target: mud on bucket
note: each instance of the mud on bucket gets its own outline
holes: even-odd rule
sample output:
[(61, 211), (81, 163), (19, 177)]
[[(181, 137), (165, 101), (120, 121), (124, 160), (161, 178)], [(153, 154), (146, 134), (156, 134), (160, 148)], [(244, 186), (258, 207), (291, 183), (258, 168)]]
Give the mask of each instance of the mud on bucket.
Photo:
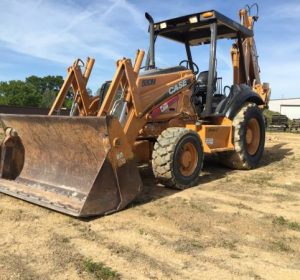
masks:
[(135, 198), (140, 191), (142, 184), (132, 151), (121, 126), (118, 120), (111, 117), (74, 117), (58, 116), (0, 115), (1, 122), (6, 134), (1, 146), (1, 153), (0, 170), (1, 174), (0, 185), (0, 191), (27, 201), (71, 215), (81, 217), (107, 214), (122, 209)]

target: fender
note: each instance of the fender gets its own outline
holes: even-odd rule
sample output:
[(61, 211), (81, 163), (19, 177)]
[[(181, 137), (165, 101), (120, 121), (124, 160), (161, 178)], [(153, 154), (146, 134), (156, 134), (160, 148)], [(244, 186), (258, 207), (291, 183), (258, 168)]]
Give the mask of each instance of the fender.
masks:
[(243, 84), (241, 85), (233, 85), (231, 89), (231, 91), (228, 97), (226, 104), (222, 113), (228, 118), (232, 120), (236, 115), (238, 112), (246, 102), (250, 102), (254, 103), (258, 105), (263, 105), (264, 103), (260, 96), (252, 90), (249, 86)]

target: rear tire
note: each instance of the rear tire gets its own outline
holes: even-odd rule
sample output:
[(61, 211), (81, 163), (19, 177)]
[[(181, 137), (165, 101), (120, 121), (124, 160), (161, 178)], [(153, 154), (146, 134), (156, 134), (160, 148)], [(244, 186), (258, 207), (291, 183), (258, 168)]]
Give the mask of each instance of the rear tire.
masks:
[(203, 165), (203, 160), (204, 156), (202, 142), (198, 135), (195, 131), (184, 128), (176, 127), (165, 129), (158, 138), (156, 143), (155, 143), (152, 155), (152, 167), (155, 178), (161, 183), (166, 186), (178, 189), (185, 189), (195, 185), (198, 181), (199, 175)]
[(256, 104), (250, 103), (246, 103), (235, 117), (233, 120), (234, 132), (234, 138), (233, 142), (235, 147), (235, 151), (225, 152), (219, 154), (220, 161), (226, 166), (230, 168), (237, 169), (243, 169), (245, 170), (254, 168), (258, 165), (261, 158), (264, 150), (265, 140), (265, 124), (263, 115), (261, 111)]

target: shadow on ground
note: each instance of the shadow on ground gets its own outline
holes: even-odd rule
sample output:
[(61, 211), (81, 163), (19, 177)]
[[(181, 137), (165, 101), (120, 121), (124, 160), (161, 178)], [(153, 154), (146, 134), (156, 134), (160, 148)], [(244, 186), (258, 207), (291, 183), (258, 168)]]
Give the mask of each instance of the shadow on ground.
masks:
[(260, 167), (267, 166), (275, 162), (278, 162), (289, 156), (293, 155), (292, 149), (290, 148), (284, 148), (285, 145), (287, 145), (287, 143), (279, 143), (281, 144), (277, 144), (271, 147), (266, 147), (264, 153), (264, 154), (259, 165)]
[[(134, 207), (158, 200), (164, 197), (170, 196), (182, 190), (168, 188), (156, 183), (152, 170), (151, 165), (144, 165), (139, 167), (140, 174), (143, 182), (143, 187), (142, 191), (135, 200), (126, 207), (125, 210)], [(198, 185), (209, 183), (227, 177), (230, 173), (235, 172), (239, 172), (225, 167), (218, 161), (218, 155), (208, 155), (205, 159), (204, 166), (201, 174), (199, 178)], [(266, 147), (265, 151), (258, 168), (270, 165), (272, 163), (281, 161), (284, 158), (293, 154), (292, 149), (286, 148), (282, 148), (288, 143), (283, 143), (281, 144), (277, 144), (271, 147)], [(89, 221), (100, 217), (94, 217), (92, 218), (84, 218), (81, 220)]]
[[(143, 189), (140, 195), (128, 207), (134, 207), (138, 205), (144, 204), (164, 197), (172, 195), (182, 190), (171, 189), (163, 186), (156, 183), (152, 171), (151, 166), (144, 166), (139, 168), (142, 179), (144, 184)], [(225, 178), (231, 173), (235, 171), (225, 167), (218, 161), (217, 155), (211, 155), (206, 157), (201, 175), (200, 174), (198, 185), (204, 184), (224, 178)], [(292, 149), (283, 147), (288, 143), (283, 143), (281, 144), (277, 144), (271, 147), (266, 147), (265, 151), (258, 168), (272, 164), (272, 163), (281, 161), (284, 158), (293, 154)]]
[[(132, 207), (154, 201), (161, 198), (172, 195), (183, 190), (168, 188), (156, 183), (152, 170), (151, 165), (147, 166), (139, 167), (140, 172), (143, 182), (143, 189), (141, 193), (128, 207)], [(216, 180), (226, 177), (230, 173), (234, 171), (224, 167), (218, 162), (217, 156), (210, 156), (206, 158), (202, 172), (199, 178), (198, 185), (201, 185)]]

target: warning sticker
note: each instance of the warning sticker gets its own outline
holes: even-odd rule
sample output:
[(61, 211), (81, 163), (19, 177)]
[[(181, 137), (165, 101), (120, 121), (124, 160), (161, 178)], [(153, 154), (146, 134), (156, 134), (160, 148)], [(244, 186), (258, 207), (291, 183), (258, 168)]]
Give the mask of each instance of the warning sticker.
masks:
[(164, 104), (160, 106), (161, 113), (162, 112), (164, 112), (169, 108), (168, 103), (164, 103)]
[(211, 145), (215, 144), (214, 143), (214, 139), (212, 138), (206, 138), (205, 140), (206, 144)]

